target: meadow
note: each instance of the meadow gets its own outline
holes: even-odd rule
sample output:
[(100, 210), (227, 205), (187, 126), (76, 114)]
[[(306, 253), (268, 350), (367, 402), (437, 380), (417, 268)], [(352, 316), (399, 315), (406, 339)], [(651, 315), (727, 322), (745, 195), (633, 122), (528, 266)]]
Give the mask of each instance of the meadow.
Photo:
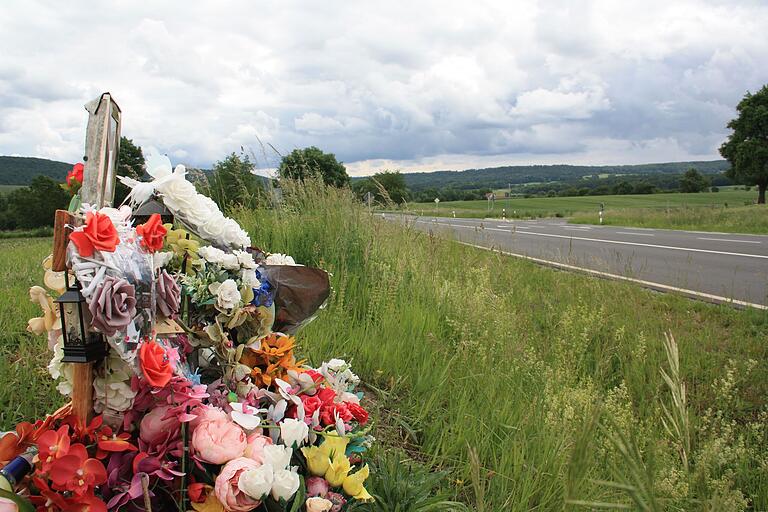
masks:
[(434, 203), (416, 203), (407, 205), (408, 211), (418, 214), (450, 216), (454, 210), (457, 216), (477, 218), (502, 216), (502, 209), (506, 209), (507, 217), (525, 218), (530, 217), (563, 217), (582, 212), (593, 212), (597, 223), (597, 213), (602, 202), (606, 210), (645, 208), (650, 209), (663, 209), (705, 207), (716, 208), (725, 206), (736, 207), (754, 203), (757, 198), (757, 192), (753, 191), (737, 190), (728, 188), (718, 192), (690, 193), (680, 193), (560, 197), (497, 198), (493, 210), (488, 210), (488, 200), (440, 202), (436, 210)]
[[(610, 225), (670, 229), (709, 231), (735, 233), (768, 234), (768, 208), (764, 205), (752, 205), (733, 208), (717, 207), (690, 207), (663, 209), (654, 209), (642, 208), (605, 211), (603, 224)], [(568, 220), (573, 223), (593, 224), (597, 222), (595, 213), (577, 213)]]
[[(241, 210), (234, 212), (257, 246), (292, 255), (301, 263), (323, 267), (332, 274), (333, 294), (317, 318), (298, 334), (302, 352), (315, 364), (333, 354), (350, 358), (376, 408), (379, 466), (386, 467), (371, 484), (382, 495), (414, 477), (396, 468), (407, 459), (446, 473), (438, 486), (476, 511), (553, 511), (598, 509), (739, 511), (768, 509), (768, 346), (768, 313), (700, 303), (623, 284), (555, 271), (390, 224), (368, 214), (347, 191), (310, 186), (284, 189), (286, 201), (280, 209)], [(44, 340), (24, 332), (27, 318), (39, 314), (27, 298), (27, 288), (42, 281), (40, 262), (48, 252), (50, 240), (0, 240), (2, 357), (0, 361), (0, 428), (9, 429), (15, 422), (39, 416), (62, 403), (44, 369), (48, 359)], [(413, 506), (401, 510), (440, 510)], [(671, 333), (675, 340), (665, 344), (665, 333)]]

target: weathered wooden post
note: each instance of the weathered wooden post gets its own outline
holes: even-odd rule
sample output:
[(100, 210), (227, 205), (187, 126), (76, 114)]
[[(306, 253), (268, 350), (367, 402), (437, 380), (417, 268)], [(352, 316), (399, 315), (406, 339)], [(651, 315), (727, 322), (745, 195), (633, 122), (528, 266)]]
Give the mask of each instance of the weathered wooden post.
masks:
[[(105, 93), (84, 106), (89, 114), (86, 135), (86, 146), (83, 182), (80, 192), (82, 203), (86, 203), (96, 208), (111, 206), (114, 196), (117, 159), (119, 149), (121, 112), (109, 93)], [(93, 364), (104, 357), (104, 350), (78, 351), (77, 356), (69, 359), (73, 365), (72, 411), (82, 426), (87, 424), (93, 411)], [(64, 225), (78, 221), (66, 212), (57, 212), (57, 221), (56, 236), (54, 240), (54, 267), (60, 266), (54, 270), (63, 270), (61, 254), (66, 252), (66, 246), (68, 242), (68, 232), (64, 230)]]
[(86, 149), (84, 169), (84, 178), (80, 194), (83, 203), (88, 203), (98, 208), (112, 205), (116, 180), (116, 170), (120, 139), (121, 111), (109, 93), (104, 93), (99, 97), (84, 105), (89, 114), (86, 136)]

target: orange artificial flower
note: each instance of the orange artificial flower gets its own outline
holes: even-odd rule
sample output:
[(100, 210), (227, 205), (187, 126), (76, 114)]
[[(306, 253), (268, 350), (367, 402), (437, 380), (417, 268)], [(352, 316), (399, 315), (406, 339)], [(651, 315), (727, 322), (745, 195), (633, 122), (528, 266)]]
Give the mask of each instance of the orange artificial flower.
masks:
[(136, 230), (137, 234), (141, 236), (141, 245), (146, 248), (149, 252), (155, 252), (162, 249), (167, 230), (163, 225), (160, 214), (152, 214), (147, 222), (141, 225), (137, 226)]
[(171, 379), (173, 374), (173, 370), (166, 350), (155, 341), (144, 341), (140, 348), (139, 354), (142, 372), (146, 380), (154, 387), (165, 387)]
[(83, 229), (70, 234), (70, 240), (75, 244), (79, 254), (83, 257), (91, 257), (95, 250), (107, 252), (114, 252), (117, 244), (119, 243), (119, 237), (117, 231), (110, 218), (106, 215), (99, 213), (88, 212), (86, 219), (86, 223)]

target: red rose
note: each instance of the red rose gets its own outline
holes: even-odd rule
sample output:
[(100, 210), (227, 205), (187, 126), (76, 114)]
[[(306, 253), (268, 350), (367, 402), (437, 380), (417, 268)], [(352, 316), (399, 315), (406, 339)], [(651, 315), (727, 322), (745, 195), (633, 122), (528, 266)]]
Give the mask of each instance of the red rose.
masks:
[(137, 226), (136, 230), (137, 234), (141, 236), (141, 245), (146, 248), (149, 252), (155, 252), (162, 249), (164, 242), (164, 238), (167, 234), (167, 230), (163, 225), (160, 214), (152, 214), (147, 222), (141, 225)]
[(110, 218), (104, 214), (89, 212), (86, 217), (85, 225), (83, 229), (70, 234), (70, 239), (76, 246), (80, 255), (84, 257), (92, 257), (94, 250), (108, 252), (114, 252), (117, 244), (119, 243), (119, 237), (115, 228)]
[(321, 388), (316, 395), (320, 400), (323, 404), (332, 403), (336, 397), (336, 393), (333, 389), (327, 388)]
[(81, 163), (76, 163), (71, 170), (67, 175), (66, 179), (67, 185), (71, 187), (77, 185), (81, 185), (83, 181), (84, 165)]
[(369, 415), (367, 411), (358, 404), (351, 402), (347, 402), (346, 405), (352, 415), (354, 419), (358, 421), (360, 425), (365, 425), (369, 419)]
[(302, 400), (305, 412), (305, 417), (309, 417), (311, 418), (315, 411), (320, 408), (323, 404), (322, 400), (316, 396), (301, 395), (301, 400)]
[(141, 346), (139, 354), (142, 372), (146, 380), (154, 387), (165, 387), (172, 378), (173, 371), (167, 354), (164, 348), (154, 341), (144, 341)]
[(337, 414), (345, 423), (353, 419), (353, 416), (346, 403), (331, 403), (329, 404), (324, 404), (321, 409), (320, 416), (321, 424), (325, 426), (331, 425), (335, 423)]

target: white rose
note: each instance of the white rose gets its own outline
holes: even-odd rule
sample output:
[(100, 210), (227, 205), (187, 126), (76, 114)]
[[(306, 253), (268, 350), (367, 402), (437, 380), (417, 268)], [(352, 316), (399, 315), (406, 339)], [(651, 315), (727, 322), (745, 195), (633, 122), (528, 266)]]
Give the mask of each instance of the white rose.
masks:
[(234, 250), (233, 253), (236, 256), (241, 267), (245, 269), (255, 269), (256, 265), (252, 255), (246, 251), (238, 250)]
[(268, 464), (264, 464), (256, 469), (250, 469), (242, 472), (238, 480), (238, 489), (255, 500), (260, 500), (271, 491), (274, 479), (274, 469)]
[(193, 184), (182, 177), (170, 180), (160, 185), (157, 190), (161, 193), (165, 205), (175, 213), (179, 213), (183, 216), (191, 209), (194, 197), (197, 193)]
[(218, 215), (212, 215), (205, 224), (198, 226), (198, 234), (203, 238), (211, 242), (221, 244), (223, 240), (224, 226), (224, 216), (219, 213)]
[(290, 447), (278, 444), (264, 446), (263, 451), (263, 457), (264, 463), (270, 465), (276, 469), (286, 469), (290, 464), (291, 458), (293, 454), (293, 451)]
[(264, 262), (268, 265), (283, 265), (296, 266), (295, 260), (291, 256), (284, 254), (279, 253), (275, 253), (269, 255)]
[(306, 512), (329, 512), (333, 506), (332, 502), (324, 498), (318, 497), (312, 497), (307, 499), (305, 504)]
[(222, 267), (228, 270), (240, 270), (240, 265), (237, 257), (233, 254), (224, 254), (223, 258), (221, 263)]
[(210, 292), (217, 296), (217, 305), (222, 309), (231, 309), (237, 306), (241, 300), (241, 296), (236, 283), (233, 279), (228, 279), (221, 283), (212, 283), (209, 287)]
[(274, 476), (271, 495), (277, 502), (281, 499), (287, 501), (295, 494), (299, 487), (300, 483), (299, 473), (286, 469), (274, 471)]
[(174, 252), (157, 252), (153, 254), (153, 261), (154, 269), (158, 270), (166, 266), (170, 262), (174, 255)]
[(287, 446), (293, 447), (295, 442), (297, 447), (302, 445), (308, 436), (309, 430), (307, 424), (302, 420), (287, 418), (280, 425), (280, 434), (284, 444)]
[(225, 218), (222, 228), (221, 240), (227, 245), (233, 247), (245, 247), (250, 245), (250, 239), (237, 222), (229, 218)]
[(252, 288), (258, 288), (261, 284), (256, 274), (256, 271), (251, 269), (244, 269), (241, 273), (241, 280), (244, 286), (248, 286)]
[(185, 220), (190, 223), (196, 226), (203, 225), (213, 216), (219, 213), (218, 206), (209, 198), (201, 194), (197, 193), (194, 197), (190, 199), (190, 206), (184, 213)]
[(226, 254), (225, 252), (215, 247), (211, 246), (202, 246), (198, 251), (198, 255), (208, 262), (210, 263), (221, 264)]

